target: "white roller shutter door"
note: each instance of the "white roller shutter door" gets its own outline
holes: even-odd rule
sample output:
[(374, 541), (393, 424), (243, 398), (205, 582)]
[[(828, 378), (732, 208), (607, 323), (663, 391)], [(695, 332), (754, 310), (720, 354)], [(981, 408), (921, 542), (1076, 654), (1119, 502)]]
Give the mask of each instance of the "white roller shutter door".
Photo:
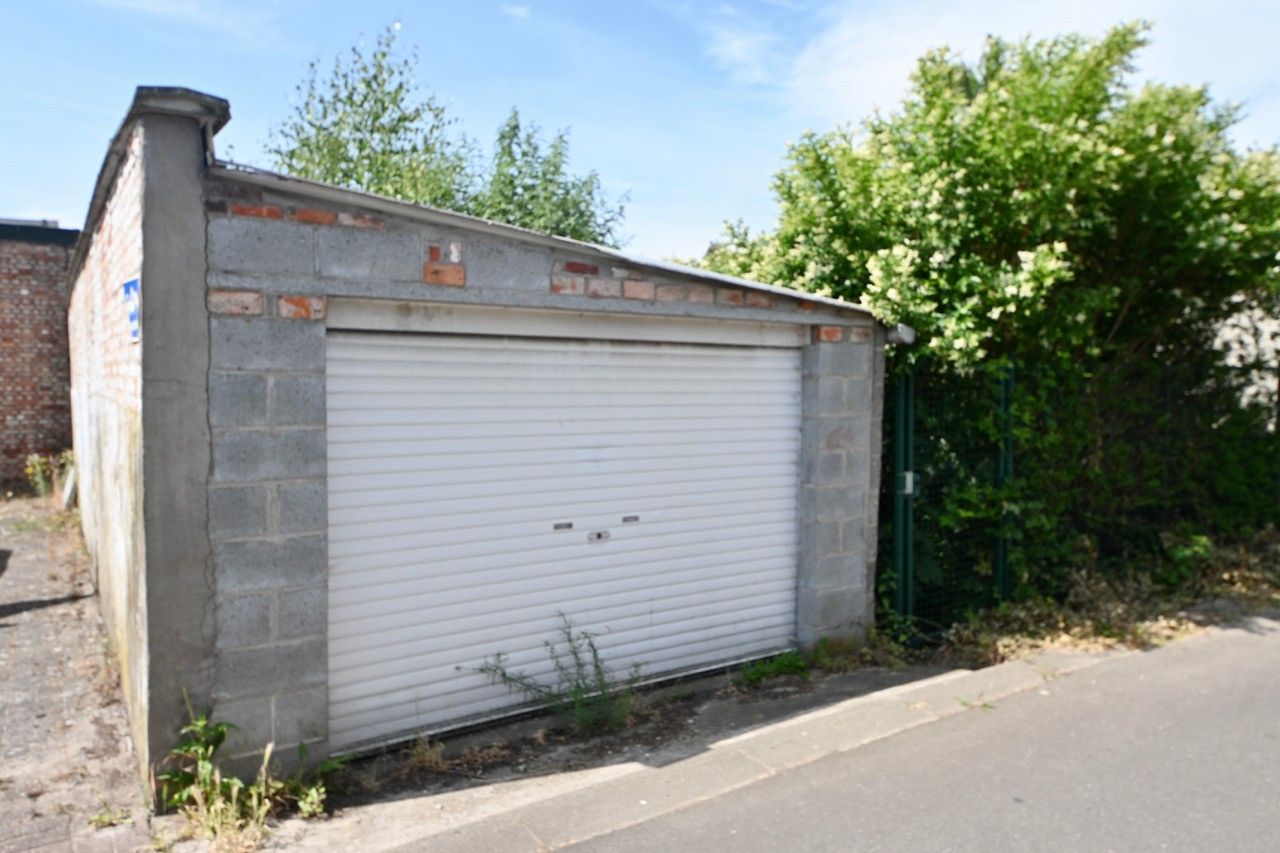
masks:
[(449, 335), (329, 332), (328, 351), (330, 737), (333, 748), (349, 748), (417, 730), (439, 729), (513, 708), (525, 700), (473, 671), (487, 656), (503, 652), (510, 667), (551, 680), (544, 641), (556, 637), (561, 611), (577, 626), (595, 634), (605, 661), (621, 675), (636, 661), (646, 677), (716, 664), (789, 646), (795, 631), (796, 502), (800, 407), (800, 358), (798, 349)]

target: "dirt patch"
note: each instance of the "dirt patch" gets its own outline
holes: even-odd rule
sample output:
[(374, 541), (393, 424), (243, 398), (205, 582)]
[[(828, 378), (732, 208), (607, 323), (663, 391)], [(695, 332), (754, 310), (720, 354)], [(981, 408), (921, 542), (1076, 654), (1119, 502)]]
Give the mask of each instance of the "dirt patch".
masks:
[(933, 657), (936, 662), (977, 668), (1055, 650), (1096, 653), (1118, 648), (1149, 649), (1204, 631), (1207, 627), (1237, 623), (1245, 615), (1280, 608), (1280, 533), (1264, 529), (1247, 542), (1213, 549), (1182, 585), (1174, 588), (1163, 587), (1142, 573), (1107, 576), (1082, 571), (1073, 575), (1064, 600), (1038, 599), (1003, 603), (948, 629)]

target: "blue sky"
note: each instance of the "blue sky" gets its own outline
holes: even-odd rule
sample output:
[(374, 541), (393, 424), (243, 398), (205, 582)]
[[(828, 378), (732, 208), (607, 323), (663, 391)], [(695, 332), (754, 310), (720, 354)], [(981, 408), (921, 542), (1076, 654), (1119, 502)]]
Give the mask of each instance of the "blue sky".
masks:
[(1216, 98), (1243, 103), (1248, 116), (1234, 134), (1241, 148), (1280, 143), (1280, 7), (1273, 2), (971, 0), (810, 2), (775, 0), (698, 3), (675, 0), (472, 0), (468, 2), (241, 0), (76, 0), (4, 3), (0, 9), (0, 217), (56, 218), (66, 227), (79, 227), (104, 150), (138, 84), (185, 85), (230, 99), (234, 118), (218, 138), (220, 156), (267, 167), (263, 146), (270, 126), (284, 116), (309, 61), (330, 58), (360, 39), (367, 45), (383, 27), (399, 21), (401, 46), (419, 48), (420, 83), (444, 100), (463, 131), (487, 144), (512, 105), (544, 129), (570, 129), (573, 168), (598, 170), (610, 195), (630, 194), (624, 231), (629, 251), (654, 258), (699, 255), (727, 217), (766, 227), (775, 215), (769, 180), (782, 162), (786, 144), (807, 129), (825, 130), (897, 104), (917, 55), (945, 43), (973, 59), (988, 32), (1010, 37), (1076, 31), (1097, 34), (1118, 21), (1141, 18), (1155, 22), (1154, 43), (1141, 57), (1137, 78), (1209, 85)]

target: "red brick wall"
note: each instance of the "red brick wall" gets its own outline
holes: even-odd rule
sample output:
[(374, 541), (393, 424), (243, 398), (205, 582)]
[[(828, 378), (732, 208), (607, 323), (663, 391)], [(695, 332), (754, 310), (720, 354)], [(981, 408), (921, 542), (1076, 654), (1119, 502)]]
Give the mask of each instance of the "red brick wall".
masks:
[(0, 239), (0, 484), (11, 485), (23, 479), (24, 460), (28, 454), (54, 452), (71, 446), (71, 431), (65, 278), (71, 247), (12, 239)]

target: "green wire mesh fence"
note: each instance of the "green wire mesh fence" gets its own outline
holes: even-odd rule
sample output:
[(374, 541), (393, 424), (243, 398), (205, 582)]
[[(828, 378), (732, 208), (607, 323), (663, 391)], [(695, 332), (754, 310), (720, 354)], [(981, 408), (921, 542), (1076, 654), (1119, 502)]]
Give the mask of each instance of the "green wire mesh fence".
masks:
[(881, 499), (879, 581), (882, 605), (908, 620), (919, 634), (935, 634), (1009, 593), (1009, 544), (1002, 534), (1003, 520), (991, 510), (999, 502), (991, 500), (1013, 477), (1013, 442), (1007, 423), (1014, 378), (1009, 370), (994, 384), (983, 378), (964, 379), (919, 363), (892, 371), (886, 396), (891, 406), (892, 429), (886, 431)]

